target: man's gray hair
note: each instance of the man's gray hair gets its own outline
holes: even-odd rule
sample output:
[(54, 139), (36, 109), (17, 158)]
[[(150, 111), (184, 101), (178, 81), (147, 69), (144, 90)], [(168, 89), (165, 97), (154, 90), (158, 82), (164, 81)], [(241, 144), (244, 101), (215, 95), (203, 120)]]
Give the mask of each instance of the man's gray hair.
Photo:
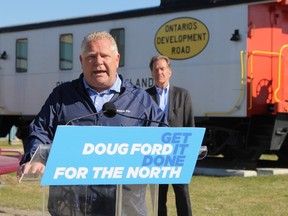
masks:
[(81, 44), (81, 53), (84, 54), (86, 50), (87, 46), (87, 44), (91, 42), (92, 41), (102, 39), (107, 39), (111, 42), (112, 46), (111, 47), (111, 51), (114, 51), (116, 55), (117, 53), (118, 55), (118, 50), (116, 42), (112, 35), (110, 33), (103, 31), (101, 32), (93, 32), (84, 37), (84, 38)]
[(170, 59), (166, 56), (162, 55), (157, 55), (159, 56), (153, 56), (150, 61), (149, 66), (151, 71), (153, 70), (153, 66), (154, 62), (162, 59), (166, 61), (169, 68), (171, 68), (171, 63)]

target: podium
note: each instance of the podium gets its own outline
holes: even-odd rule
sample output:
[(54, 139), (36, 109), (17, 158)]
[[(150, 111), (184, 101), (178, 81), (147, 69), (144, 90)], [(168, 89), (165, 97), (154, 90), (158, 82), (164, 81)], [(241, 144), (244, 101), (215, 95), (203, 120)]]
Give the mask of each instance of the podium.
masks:
[(43, 194), (43, 215), (64, 216), (145, 216), (156, 216), (158, 209), (158, 184), (189, 184), (191, 180), (197, 159), (207, 153), (207, 149), (201, 146), (205, 131), (205, 128), (139, 127), (110, 127), (88, 126), (59, 126), (52, 145), (39, 145), (29, 164), (40, 163), (47, 165), (43, 176), (28, 172), (23, 175), (20, 181), (40, 181), (40, 185), (44, 187)]

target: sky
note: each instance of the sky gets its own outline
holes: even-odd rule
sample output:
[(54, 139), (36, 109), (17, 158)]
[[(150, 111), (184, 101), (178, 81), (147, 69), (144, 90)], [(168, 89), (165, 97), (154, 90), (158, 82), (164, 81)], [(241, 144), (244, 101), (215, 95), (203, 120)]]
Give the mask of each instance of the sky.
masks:
[(2, 0), (0, 4), (0, 28), (3, 27), (35, 23), (80, 17), (100, 14), (114, 12), (143, 8), (158, 6), (160, 5), (160, 0), (24, 0)]

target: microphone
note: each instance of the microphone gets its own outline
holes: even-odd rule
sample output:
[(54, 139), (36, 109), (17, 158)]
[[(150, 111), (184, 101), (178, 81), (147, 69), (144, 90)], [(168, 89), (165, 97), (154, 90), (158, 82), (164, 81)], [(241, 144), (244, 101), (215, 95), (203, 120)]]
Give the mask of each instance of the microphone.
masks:
[(117, 110), (115, 105), (111, 102), (106, 102), (102, 107), (102, 111), (88, 114), (87, 115), (79, 116), (69, 120), (65, 125), (69, 125), (72, 122), (76, 120), (78, 120), (84, 118), (85, 118), (96, 115), (101, 114), (103, 113), (105, 116), (110, 118), (115, 116), (117, 113), (118, 112), (128, 112), (124, 110)]
[(161, 125), (166, 125), (164, 126), (170, 127), (167, 123), (159, 121), (146, 119), (136, 117), (132, 116), (125, 115), (121, 112), (127, 112), (127, 110), (125, 111), (121, 110), (117, 110), (115, 104), (111, 102), (107, 102), (103, 105), (102, 109), (103, 113), (106, 117), (111, 118), (115, 116), (117, 114), (124, 117), (133, 119), (151, 122), (157, 123)]
[(102, 110), (103, 111), (105, 116), (110, 118), (114, 117), (117, 113), (117, 110), (115, 104), (111, 102), (107, 102), (103, 105)]

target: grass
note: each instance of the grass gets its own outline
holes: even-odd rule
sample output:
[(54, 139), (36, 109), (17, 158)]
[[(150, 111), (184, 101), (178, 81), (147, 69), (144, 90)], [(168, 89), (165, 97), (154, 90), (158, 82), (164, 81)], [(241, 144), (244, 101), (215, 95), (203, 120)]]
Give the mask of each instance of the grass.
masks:
[(193, 215), (213, 215), (217, 216), (228, 215), (243, 216), (276, 215), (278, 216), (283, 215), (288, 215), (287, 202), (288, 196), (288, 192), (287, 188), (288, 184), (286, 175), (279, 175), (277, 176), (268, 176), (246, 177), (247, 178), (239, 177), (211, 177), (197, 176), (193, 177), (190, 186), (190, 191), (193, 208)]
[[(269, 216), (274, 215), (281, 216), (288, 215), (287, 203), (288, 199), (288, 184), (287, 175), (275, 175), (273, 176), (241, 177), (219, 177), (193, 176), (192, 180), (189, 186), (193, 211), (193, 216), (227, 216)], [(43, 188), (39, 186), (39, 183), (32, 182), (19, 184), (14, 173), (10, 174), (0, 175), (0, 211), (2, 207), (26, 210), (41, 210)], [(168, 206), (169, 216), (176, 216), (174, 192), (172, 187), (170, 186), (168, 194)], [(0, 148), (2, 147), (0, 142)]]
[[(226, 216), (260, 216), (271, 215), (284, 216), (288, 215), (287, 203), (288, 197), (288, 185), (287, 176), (283, 175), (276, 176), (240, 177), (216, 177), (194, 176), (190, 184), (190, 192), (193, 209), (193, 215), (200, 216), (205, 215)], [(39, 183), (25, 183), (19, 184), (16, 179), (15, 173), (0, 176), (1, 185), (4, 185), (0, 189), (0, 211), (2, 207), (26, 210), (41, 210), (42, 202), (41, 203), (43, 188), (39, 186)], [(176, 216), (174, 192), (171, 186), (168, 195), (168, 204), (169, 216)]]
[(2, 207), (19, 209), (28, 210), (37, 210), (41, 209), (41, 207), (42, 203), (38, 201), (40, 200), (41, 202), (42, 198), (42, 193), (43, 189), (44, 188), (40, 187), (39, 182), (19, 183), (16, 177), (16, 173), (9, 173), (11, 174), (0, 175), (0, 180), (1, 184), (0, 191), (1, 196), (0, 197), (0, 208)]

